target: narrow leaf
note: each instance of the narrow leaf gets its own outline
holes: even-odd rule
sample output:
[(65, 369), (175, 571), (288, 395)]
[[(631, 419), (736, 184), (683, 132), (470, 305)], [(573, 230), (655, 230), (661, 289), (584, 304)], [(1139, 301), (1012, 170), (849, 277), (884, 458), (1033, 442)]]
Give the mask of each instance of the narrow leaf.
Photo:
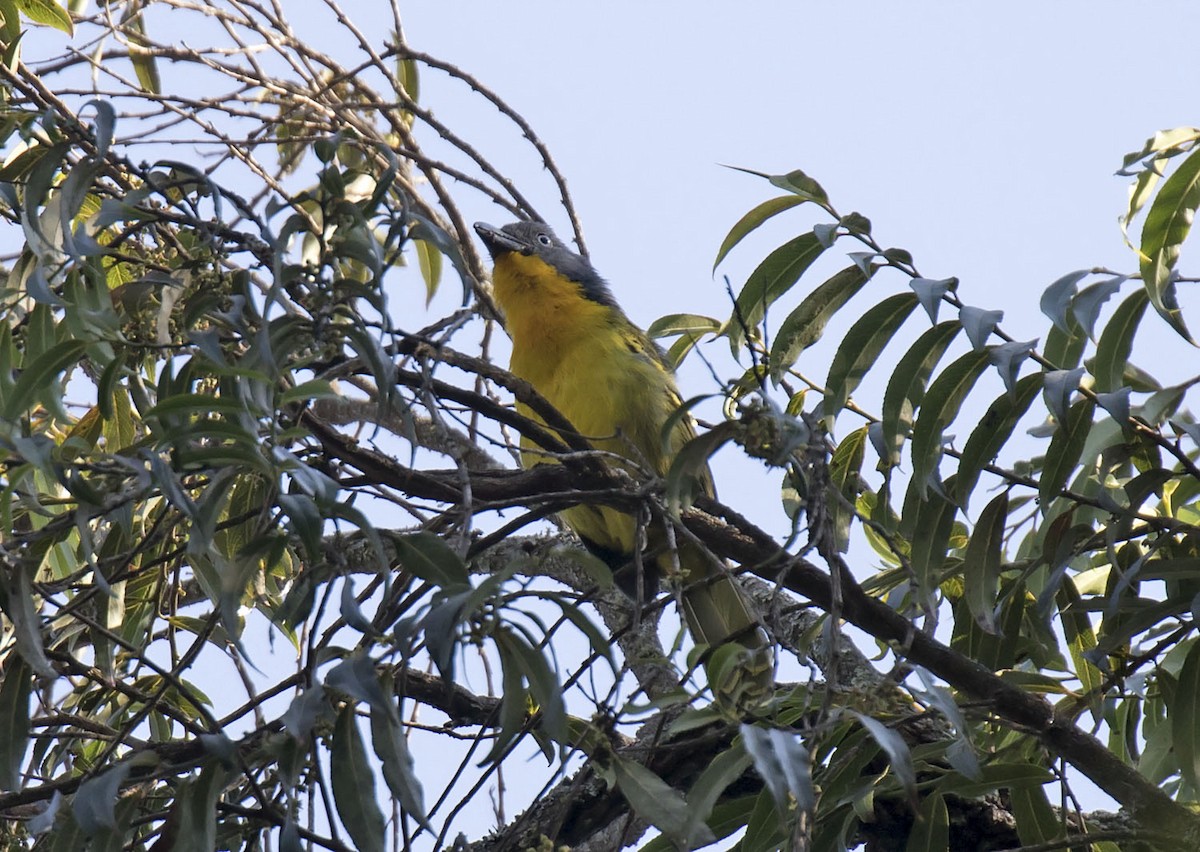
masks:
[(654, 339), (686, 333), (714, 333), (720, 330), (721, 325), (720, 321), (710, 317), (694, 314), (670, 314), (655, 320), (646, 330), (647, 335)]
[[(940, 583), (944, 564), (957, 512), (957, 506), (941, 492), (921, 494), (914, 479), (906, 496), (904, 517), (902, 521), (902, 529), (912, 542), (910, 564), (921, 592), (930, 597)], [(953, 493), (955, 476), (947, 479), (946, 490)]]
[[(728, 787), (740, 778), (752, 764), (752, 760), (743, 747), (736, 745), (716, 755), (703, 770), (687, 794), (687, 801), (691, 826), (707, 824), (717, 802)], [(689, 828), (689, 835), (695, 829)]]
[(1007, 489), (993, 499), (983, 510), (973, 531), (965, 553), (963, 578), (964, 592), (970, 611), (980, 628), (990, 634), (996, 634), (995, 611), (1003, 552), (1003, 542), (1008, 513), (1008, 494)]
[(1174, 283), (1171, 276), (1179, 257), (1181, 245), (1189, 234), (1197, 207), (1200, 206), (1200, 148), (1192, 152), (1163, 183), (1148, 212), (1143, 226), (1140, 250), (1143, 284), (1152, 305), (1185, 340), (1191, 341), (1174, 295)]
[(830, 494), (828, 501), (831, 511), (836, 544), (840, 552), (847, 552), (849, 544), (849, 533), (859, 490), (868, 428), (864, 426), (843, 438), (834, 452), (829, 464), (830, 484), (835, 493)]
[(771, 252), (750, 275), (736, 300), (736, 309), (728, 324), (728, 331), (731, 347), (735, 354), (745, 340), (747, 332), (754, 329), (763, 319), (769, 307), (790, 289), (824, 249), (813, 233), (808, 232), (789, 241)]
[(1071, 370), (1056, 370), (1045, 373), (1043, 396), (1048, 409), (1055, 419), (1061, 422), (1067, 418), (1067, 414), (1072, 398), (1078, 389), (1085, 372), (1085, 368), (1079, 367)]
[(938, 793), (926, 797), (919, 810), (906, 846), (906, 852), (947, 852), (950, 848), (949, 814), (943, 796)]
[(960, 457), (955, 497), (959, 505), (965, 509), (984, 467), (993, 461), (1012, 434), (1018, 421), (1024, 416), (1041, 388), (1044, 374), (1034, 373), (1018, 381), (1013, 395), (1006, 393), (995, 399), (967, 440)]
[(806, 202), (808, 199), (792, 195), (787, 195), (768, 200), (758, 205), (746, 214), (732, 227), (719, 248), (713, 267), (714, 271), (729, 252), (746, 236), (759, 227), (768, 219), (786, 210)]
[(1124, 300), (1111, 317), (1098, 341), (1092, 371), (1096, 378), (1095, 390), (1102, 392), (1115, 390), (1124, 384), (1124, 375), (1132, 348), (1134, 335), (1141, 320), (1148, 302), (1148, 294), (1143, 290), (1132, 294)]
[(331, 759), (331, 774), (334, 798), (340, 818), (359, 852), (385, 852), (385, 821), (376, 799), (374, 775), (357, 724), (353, 705), (346, 705), (339, 714), (335, 728)]
[(86, 781), (76, 791), (72, 805), (72, 812), (80, 827), (87, 834), (93, 834), (104, 829), (111, 829), (116, 827), (115, 805), (121, 786), (129, 774), (132, 766), (128, 763), (122, 763), (93, 778)]
[(1044, 290), (1040, 302), (1040, 309), (1052, 322), (1064, 332), (1069, 331), (1067, 324), (1067, 312), (1076, 293), (1076, 284), (1090, 273), (1089, 269), (1073, 271), (1061, 277)]
[(894, 772), (912, 801), (916, 801), (916, 775), (911, 753), (907, 744), (899, 733), (871, 717), (855, 711), (851, 711), (885, 753)]
[(0, 608), (9, 619), (17, 652), (39, 677), (52, 678), (56, 676), (56, 672), (49, 662), (43, 642), (41, 620), (35, 600), (29, 571), (19, 566), (7, 577), (0, 571)]
[(376, 755), (381, 761), (384, 779), (393, 796), (398, 800), (406, 813), (428, 830), (432, 831), (424, 811), (422, 784), (416, 775), (412, 756), (392, 704), (387, 711), (372, 709), (371, 716), (372, 746)]
[(615, 755), (611, 766), (618, 787), (635, 813), (645, 819), (671, 839), (679, 849), (687, 850), (699, 848), (717, 840), (711, 831), (704, 823), (697, 823), (690, 819), (688, 806), (682, 795), (650, 770), (640, 764)]
[(1056, 326), (1050, 328), (1042, 354), (1047, 363), (1059, 369), (1071, 369), (1079, 365), (1088, 339), (1073, 314), (1067, 319), (1069, 331), (1065, 332)]
[(214, 760), (207, 763), (196, 778), (190, 780), (180, 789), (175, 802), (175, 809), (179, 816), (179, 829), (177, 838), (171, 852), (207, 852), (217, 848), (216, 835), (217, 801), (226, 781), (226, 774), (219, 762)]
[(919, 303), (913, 293), (899, 293), (888, 298), (868, 310), (847, 332), (833, 358), (826, 383), (827, 392), (823, 408), (823, 413), (830, 427), (838, 414), (893, 336)]
[(440, 281), (442, 269), (442, 256), (437, 247), (425, 240), (416, 239), (412, 242), (417, 255), (419, 268), (426, 287), (426, 306), (430, 303), (436, 293)]
[(1030, 358), (1037, 344), (1037, 339), (1025, 341), (1009, 341), (990, 348), (990, 360), (1000, 374), (1006, 388), (1011, 396), (1016, 393), (1017, 376), (1020, 370), (1020, 365), (1026, 360)]
[(68, 340), (55, 345), (35, 359), (33, 363), (24, 365), (12, 391), (5, 403), (3, 416), (10, 421), (18, 419), (35, 399), (47, 392), (51, 384), (59, 374), (78, 363), (86, 350), (86, 342), (77, 340)]
[(968, 352), (948, 366), (931, 384), (921, 404), (913, 432), (912, 448), (913, 480), (924, 496), (928, 480), (935, 471), (939, 460), (944, 431), (957, 416), (962, 404), (989, 362), (989, 353), (985, 350)]
[(774, 800), (779, 814), (786, 814), (789, 810), (789, 793), (801, 810), (811, 810), (816, 800), (811, 773), (811, 756), (796, 734), (775, 728), (766, 729), (742, 723), (741, 734), (746, 750), (752, 759), (756, 770), (763, 779)]
[(792, 366), (800, 352), (819, 340), (829, 319), (864, 286), (868, 278), (857, 266), (850, 266), (840, 271), (809, 293), (797, 308), (788, 315), (778, 329), (770, 355), (771, 377), (777, 381)]
[(74, 34), (73, 23), (67, 11), (53, 0), (16, 0), (17, 5), (26, 16), (34, 22), (46, 25), (70, 35)]
[[(1089, 338), (1094, 338), (1095, 325), (1102, 307), (1114, 293), (1119, 292), (1121, 285), (1127, 280), (1126, 276), (1119, 276), (1087, 286), (1072, 302), (1072, 314)], [(1069, 327), (1063, 331), (1070, 331)]]
[(465, 565), (461, 557), (438, 536), (427, 532), (419, 532), (396, 539), (396, 545), (400, 560), (404, 568), (422, 580), (435, 584), (444, 589), (456, 589), (469, 587), (470, 583)]
[(891, 464), (899, 464), (900, 449), (912, 425), (912, 412), (921, 402), (924, 397), (926, 383), (934, 368), (961, 327), (956, 320), (942, 323), (924, 332), (902, 357), (892, 374), (885, 393), (882, 412), (882, 428), (884, 444), (891, 455)]
[(1039, 786), (1025, 784), (1009, 788), (1009, 794), (1016, 823), (1017, 834), (1021, 844), (1031, 846), (1049, 843), (1062, 835), (1062, 825), (1049, 803), (1045, 789)]
[(1084, 399), (1074, 404), (1071, 408), (1066, 421), (1060, 423), (1046, 452), (1046, 460), (1039, 486), (1039, 496), (1042, 506), (1048, 506), (1064, 487), (1078, 463), (1091, 428), (1095, 405), (1094, 400)]
[(1, 669), (4, 678), (0, 682), (0, 791), (15, 792), (21, 788), (21, 767), (27, 747), (30, 728), (30, 700), (33, 682), (33, 670), (15, 650), (9, 652)]

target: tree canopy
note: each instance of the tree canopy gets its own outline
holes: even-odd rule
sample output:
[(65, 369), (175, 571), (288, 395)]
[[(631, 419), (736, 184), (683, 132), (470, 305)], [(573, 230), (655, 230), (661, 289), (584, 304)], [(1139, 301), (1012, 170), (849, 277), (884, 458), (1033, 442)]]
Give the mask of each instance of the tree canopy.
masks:
[[(504, 370), (503, 327), (466, 211), (487, 204), (512, 218), (550, 218), (493, 161), (489, 138), (445, 121), (419, 90), (429, 74), (456, 79), (543, 162), (556, 189), (553, 214), (587, 253), (566, 181), (534, 128), (482, 79), (407, 43), (395, 3), (389, 33), (361, 27), (333, 0), (321, 3), (342, 54), (296, 37), (280, 4), (227, 0), (113, 0), (89, 16), (44, 0), (0, 0), (3, 269), (0, 322), (0, 834), (11, 849), (620, 849), (695, 849), (737, 834), (736, 850), (1182, 849), (1200, 843), (1200, 643), (1200, 425), (1193, 414), (1195, 377), (1165, 382), (1134, 364), (1135, 342), (1193, 357), (1181, 253), (1200, 199), (1200, 128), (1160, 131), (1126, 158), (1128, 267), (1062, 273), (1041, 297), (1046, 330), (1036, 341), (1013, 338), (993, 295), (921, 276), (921, 261), (836, 203), (807, 173), (758, 174), (764, 200), (734, 221), (713, 269), (767, 223), (794, 222), (795, 233), (731, 285), (728, 316), (669, 315), (649, 328), (672, 362), (710, 360), (717, 382), (694, 406), (714, 414), (661, 478), (615, 470), (531, 388)], [(780, 662), (774, 697), (761, 705), (715, 700), (707, 682), (732, 649), (695, 647), (678, 629), (672, 588), (640, 606), (614, 587), (607, 568), (547, 520), (583, 502), (618, 507), (728, 560), (762, 613)], [(780, 484), (779, 514), (759, 520), (688, 489), (696, 470), (727, 446)], [(519, 469), (514, 449), (522, 436), (562, 463)], [(61, 29), (68, 47), (34, 54), (31, 24)], [(733, 359), (706, 357), (714, 339)]]

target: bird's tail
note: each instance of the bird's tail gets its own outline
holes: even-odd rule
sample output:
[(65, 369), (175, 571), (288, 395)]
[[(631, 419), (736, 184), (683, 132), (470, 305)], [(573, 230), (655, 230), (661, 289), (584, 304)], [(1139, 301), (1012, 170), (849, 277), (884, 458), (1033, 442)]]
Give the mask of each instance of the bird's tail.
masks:
[[(716, 568), (688, 571), (685, 564), (684, 576), (686, 580), (681, 596), (683, 615), (696, 644), (709, 646), (711, 652), (705, 667), (714, 694), (735, 706), (747, 706), (768, 696), (773, 686), (774, 663), (773, 648), (753, 606), (732, 575)], [(700, 554), (685, 554), (696, 559), (680, 560), (692, 564), (705, 558)]]

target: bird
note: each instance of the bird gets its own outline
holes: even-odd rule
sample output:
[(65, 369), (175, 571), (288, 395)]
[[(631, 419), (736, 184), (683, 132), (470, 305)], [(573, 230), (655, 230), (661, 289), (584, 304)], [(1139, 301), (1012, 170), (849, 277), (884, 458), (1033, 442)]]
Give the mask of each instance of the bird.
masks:
[[(498, 228), (479, 221), (473, 227), (493, 259), (492, 290), (512, 343), (509, 371), (524, 380), (561, 413), (594, 448), (605, 452), (610, 464), (633, 473), (646, 469), (665, 477), (675, 454), (696, 434), (692, 418), (678, 415), (683, 403), (672, 372), (661, 349), (622, 310), (608, 285), (588, 260), (564, 244), (544, 222), (520, 221)], [(732, 666), (722, 666), (723, 685), (714, 684), (714, 670), (708, 670), (712, 690), (762, 697), (772, 684), (773, 658), (769, 639), (752, 604), (725, 565), (690, 541), (674, 539), (674, 549), (663, 525), (650, 523), (645, 532), (646, 547), (641, 560), (634, 559), (639, 542), (638, 520), (631, 514), (612, 507), (584, 503), (563, 510), (559, 515), (590, 551), (611, 567), (616, 585), (639, 603), (656, 595), (660, 575), (679, 576), (679, 598), (685, 623), (695, 642), (712, 650), (732, 644), (739, 651)], [(527, 467), (553, 460), (530, 439), (522, 438), (521, 465)], [(695, 491), (711, 496), (715, 493), (711, 474), (706, 465), (699, 473)], [(530, 409), (518, 402), (518, 412), (540, 422)], [(662, 434), (669, 420), (672, 424), (669, 435)]]

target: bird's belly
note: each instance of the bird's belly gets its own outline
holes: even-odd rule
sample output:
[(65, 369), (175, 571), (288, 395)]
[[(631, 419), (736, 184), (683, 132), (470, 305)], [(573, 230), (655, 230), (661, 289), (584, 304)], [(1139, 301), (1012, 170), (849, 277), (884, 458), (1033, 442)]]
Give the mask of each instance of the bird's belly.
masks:
[[(593, 447), (632, 460), (631, 468), (655, 470), (658, 466), (659, 426), (668, 415), (655, 389), (662, 379), (649, 371), (657, 369), (622, 349), (616, 350), (605, 342), (584, 341), (558, 359), (540, 358), (529, 364), (513, 354), (512, 372), (525, 379), (561, 413)], [(561, 512), (564, 519), (579, 535), (594, 544), (614, 552), (631, 553), (635, 547), (636, 525), (633, 516), (608, 507), (583, 504)], [(557, 461), (527, 438), (522, 438), (522, 464), (526, 467)], [(541, 422), (526, 406), (518, 404), (519, 413)]]
[[(651, 460), (641, 456), (658, 448), (644, 446), (649, 430), (657, 441), (657, 426), (671, 413), (664, 408), (654, 385), (653, 367), (606, 341), (585, 341), (556, 358), (538, 359), (537, 363), (525, 363), (528, 359), (513, 358), (512, 372), (528, 381), (595, 447), (622, 455), (643, 464)], [(531, 414), (519, 405), (526, 417)]]

